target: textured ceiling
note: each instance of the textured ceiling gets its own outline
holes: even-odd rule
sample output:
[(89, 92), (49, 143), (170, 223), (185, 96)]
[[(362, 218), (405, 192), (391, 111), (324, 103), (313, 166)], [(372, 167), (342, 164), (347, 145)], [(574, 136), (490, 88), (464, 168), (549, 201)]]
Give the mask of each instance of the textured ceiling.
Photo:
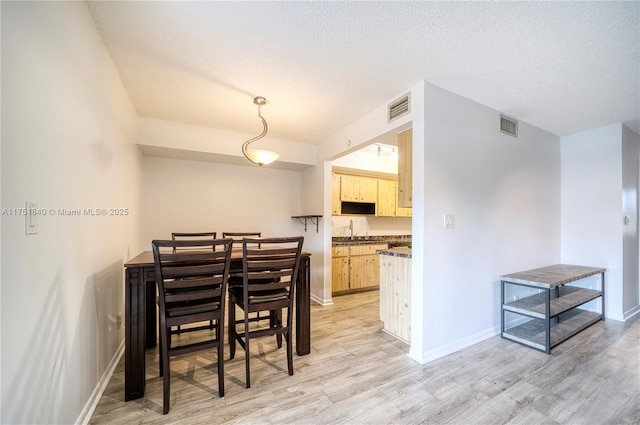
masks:
[(221, 2), (110, 2), (90, 1), (89, 7), (139, 115), (256, 134), (262, 130), (252, 100), (255, 95), (265, 96), (269, 102), (262, 111), (270, 126), (270, 136), (314, 144), (424, 80), (558, 135), (564, 135), (621, 121), (640, 133), (640, 2)]

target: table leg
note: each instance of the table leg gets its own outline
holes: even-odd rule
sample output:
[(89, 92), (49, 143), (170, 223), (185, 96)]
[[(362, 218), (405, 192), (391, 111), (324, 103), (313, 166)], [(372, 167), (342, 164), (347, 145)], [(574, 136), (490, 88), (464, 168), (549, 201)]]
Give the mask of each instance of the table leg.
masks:
[(156, 285), (155, 281), (149, 281), (145, 275), (146, 299), (146, 325), (145, 348), (156, 348), (157, 332), (156, 325), (157, 321), (156, 312)]
[(144, 396), (145, 386), (145, 341), (146, 319), (145, 315), (146, 287), (144, 280), (143, 268), (128, 268), (125, 272), (125, 393), (124, 397), (125, 401), (136, 399)]
[(298, 355), (305, 355), (310, 353), (310, 275), (310, 257), (302, 257), (301, 260), (296, 290), (296, 351)]

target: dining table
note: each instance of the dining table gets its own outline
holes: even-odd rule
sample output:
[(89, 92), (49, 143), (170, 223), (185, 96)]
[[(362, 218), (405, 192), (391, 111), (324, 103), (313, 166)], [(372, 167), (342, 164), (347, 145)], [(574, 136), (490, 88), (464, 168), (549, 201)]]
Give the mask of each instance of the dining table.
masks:
[[(145, 366), (145, 351), (156, 347), (157, 335), (157, 329), (155, 265), (152, 251), (144, 251), (124, 264), (125, 276), (125, 402), (144, 397), (146, 375)], [(295, 348), (298, 355), (310, 354), (310, 253), (304, 251), (301, 256), (300, 265), (295, 291)], [(243, 258), (242, 249), (233, 249), (231, 254), (230, 273), (243, 273), (242, 262)]]

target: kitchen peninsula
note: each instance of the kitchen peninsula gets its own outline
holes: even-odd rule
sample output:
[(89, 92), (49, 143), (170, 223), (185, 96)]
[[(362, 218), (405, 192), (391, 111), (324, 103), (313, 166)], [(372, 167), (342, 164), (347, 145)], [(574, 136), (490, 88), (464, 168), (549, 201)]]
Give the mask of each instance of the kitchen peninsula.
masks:
[(410, 343), (411, 327), (411, 263), (412, 251), (410, 246), (401, 246), (387, 249), (378, 250), (379, 257), (380, 295), (380, 318), (384, 323), (383, 330), (406, 343)]

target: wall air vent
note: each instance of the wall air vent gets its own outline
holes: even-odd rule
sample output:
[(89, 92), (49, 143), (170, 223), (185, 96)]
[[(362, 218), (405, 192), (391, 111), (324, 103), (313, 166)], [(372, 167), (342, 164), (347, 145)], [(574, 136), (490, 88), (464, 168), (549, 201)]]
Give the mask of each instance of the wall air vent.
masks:
[(410, 94), (407, 94), (394, 101), (388, 105), (388, 123), (410, 112)]
[(514, 119), (501, 114), (500, 117), (500, 132), (516, 137), (518, 137), (518, 121)]

